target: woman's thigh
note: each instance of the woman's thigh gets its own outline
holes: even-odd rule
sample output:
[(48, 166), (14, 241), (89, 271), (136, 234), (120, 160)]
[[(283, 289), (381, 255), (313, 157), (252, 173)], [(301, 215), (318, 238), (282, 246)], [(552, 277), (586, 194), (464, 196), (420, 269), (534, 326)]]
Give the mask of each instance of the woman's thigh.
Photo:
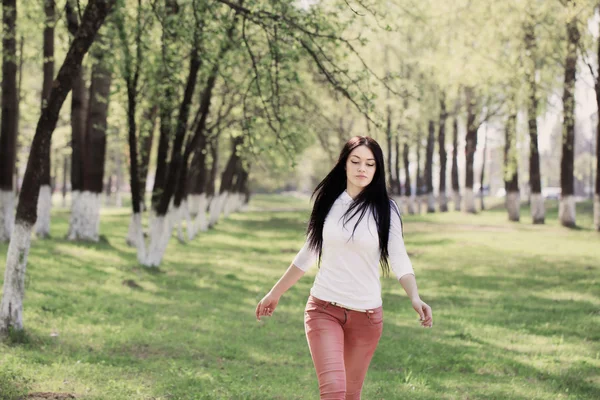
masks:
[(360, 399), (360, 395), (370, 362), (375, 351), (382, 333), (383, 325), (383, 312), (380, 306), (372, 314), (352, 312), (345, 327), (344, 348), (344, 356), (346, 375), (347, 396), (346, 399)]
[(312, 303), (309, 299), (305, 313), (305, 328), (308, 343), (318, 379), (321, 399), (344, 399), (346, 388), (346, 374), (344, 362), (344, 331), (342, 326), (344, 314), (338, 315), (338, 310), (331, 308), (325, 308), (321, 305)]

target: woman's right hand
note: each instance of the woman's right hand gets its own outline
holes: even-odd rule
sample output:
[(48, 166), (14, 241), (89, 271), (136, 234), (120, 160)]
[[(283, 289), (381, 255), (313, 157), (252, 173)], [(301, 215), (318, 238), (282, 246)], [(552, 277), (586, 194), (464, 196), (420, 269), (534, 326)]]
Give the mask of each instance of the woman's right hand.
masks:
[(274, 311), (278, 304), (280, 297), (273, 294), (270, 291), (258, 304), (256, 308), (256, 317), (259, 322), (261, 317), (262, 316), (272, 316), (273, 311)]

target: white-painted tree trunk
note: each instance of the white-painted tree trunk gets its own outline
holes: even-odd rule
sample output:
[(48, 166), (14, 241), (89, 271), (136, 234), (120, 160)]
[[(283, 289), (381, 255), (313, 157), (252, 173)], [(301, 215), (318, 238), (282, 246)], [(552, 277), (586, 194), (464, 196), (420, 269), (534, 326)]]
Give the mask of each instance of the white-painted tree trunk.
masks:
[(14, 329), (23, 330), (23, 302), (25, 291), (25, 277), (27, 262), (31, 239), (32, 225), (27, 223), (18, 222), (14, 227), (8, 250), (6, 261), (2, 299), (0, 306), (0, 331), (6, 332), (9, 326)]
[(7, 191), (3, 190), (0, 190), (0, 242), (7, 242), (10, 240), (14, 222), (15, 200), (15, 196), (12, 190)]
[(532, 219), (533, 224), (543, 224), (545, 221), (545, 202), (542, 194), (538, 193), (532, 193), (530, 199), (530, 207)]
[(596, 194), (594, 198), (594, 221), (595, 229), (600, 232), (600, 195)]
[(35, 228), (35, 232), (37, 237), (41, 238), (45, 238), (49, 237), (50, 233), (50, 229), (52, 198), (51, 189), (50, 185), (42, 185), (40, 188), (37, 207), (37, 218)]
[(189, 211), (192, 217), (195, 217), (197, 213), (199, 207), (199, 203), (200, 197), (203, 195), (196, 194), (192, 194), (187, 197)]
[(224, 199), (222, 204), (223, 212), (222, 212), (224, 217), (227, 218), (234, 211), (236, 204), (236, 193), (228, 193)]
[(445, 192), (441, 193), (440, 192), (439, 195), (438, 199), (439, 209), (440, 212), (447, 212), (448, 210), (448, 198)]
[(576, 227), (576, 213), (575, 200), (574, 196), (571, 195), (561, 196), (559, 204), (559, 220), (563, 226), (570, 227)]
[(170, 217), (168, 216), (155, 216), (152, 221), (150, 231), (150, 244), (148, 248), (144, 265), (150, 267), (159, 267), (167, 247), (171, 234), (172, 226), (170, 223)]
[(142, 221), (142, 213), (133, 213), (130, 222), (127, 240), (127, 245), (137, 248), (137, 254), (138, 262), (144, 264), (146, 257), (146, 244), (144, 239)]
[(475, 204), (475, 197), (472, 188), (465, 188), (464, 193), (464, 206), (463, 208), (465, 212), (471, 213), (475, 213), (477, 212)]
[(206, 215), (206, 206), (207, 206), (205, 194), (200, 194), (196, 200), (197, 207), (194, 214), (193, 209), (191, 213), (195, 216), (192, 222), (192, 237), (189, 239), (191, 240), (196, 237), (199, 231), (206, 231), (208, 223)]
[(461, 196), (459, 191), (453, 191), (453, 199), (454, 207), (455, 211), (461, 211)]
[(405, 205), (406, 209), (406, 213), (410, 215), (414, 215), (416, 211), (415, 208), (414, 196), (404, 196), (404, 198), (403, 202)]
[(71, 227), (69, 235), (69, 240), (80, 240), (97, 242), (99, 239), (99, 235), (101, 200), (102, 194), (85, 191), (78, 194), (78, 198), (73, 204), (71, 212)]
[(218, 221), (220, 217), (222, 210), (223, 205), (226, 200), (227, 196), (227, 191), (219, 195), (215, 195), (212, 200), (210, 206), (210, 211), (209, 226), (214, 226)]
[(68, 240), (77, 240), (79, 236), (79, 232), (81, 231), (81, 223), (80, 219), (81, 215), (80, 208), (80, 201), (82, 193), (79, 191), (73, 191), (71, 194), (71, 206), (70, 219), (69, 232), (67, 236)]
[(427, 196), (427, 212), (429, 213), (433, 213), (436, 211), (435, 204), (435, 197), (433, 193), (429, 193)]
[(505, 200), (505, 205), (508, 213), (508, 217), (510, 221), (518, 222), (520, 219), (520, 192), (507, 192)]

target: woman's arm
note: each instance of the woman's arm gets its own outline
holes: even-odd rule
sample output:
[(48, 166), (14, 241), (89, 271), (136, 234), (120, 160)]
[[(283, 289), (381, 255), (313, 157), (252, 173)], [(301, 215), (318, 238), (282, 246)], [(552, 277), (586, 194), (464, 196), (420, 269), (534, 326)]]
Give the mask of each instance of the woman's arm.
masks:
[(275, 308), (277, 307), (280, 297), (300, 279), (306, 272), (292, 263), (290, 266), (278, 281), (262, 300), (258, 304), (255, 311), (256, 317), (260, 322), (260, 316), (271, 316)]
[(432, 312), (431, 307), (421, 300), (418, 293), (417, 285), (415, 277), (413, 274), (405, 274), (399, 280), (407, 295), (411, 301), (413, 307), (420, 317), (420, 321), (422, 326), (427, 327), (432, 327)]

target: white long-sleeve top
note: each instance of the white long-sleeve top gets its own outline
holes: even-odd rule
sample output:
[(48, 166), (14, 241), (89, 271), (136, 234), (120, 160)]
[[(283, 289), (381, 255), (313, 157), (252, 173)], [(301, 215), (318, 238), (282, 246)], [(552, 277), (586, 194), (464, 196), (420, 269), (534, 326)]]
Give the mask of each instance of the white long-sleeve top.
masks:
[[(358, 225), (353, 237), (352, 233), (360, 213), (345, 222), (343, 216), (354, 200), (345, 190), (335, 201), (324, 222), (321, 265), (311, 290), (311, 295), (325, 301), (335, 302), (352, 308), (371, 309), (382, 306), (380, 274), (380, 253), (377, 227), (372, 211), (368, 210)], [(390, 268), (399, 280), (405, 274), (414, 274), (411, 262), (406, 251), (402, 235), (401, 221), (397, 213), (392, 208), (391, 213), (388, 247)], [(308, 239), (293, 261), (294, 265), (305, 272), (315, 263), (318, 256), (316, 252), (310, 249)]]

